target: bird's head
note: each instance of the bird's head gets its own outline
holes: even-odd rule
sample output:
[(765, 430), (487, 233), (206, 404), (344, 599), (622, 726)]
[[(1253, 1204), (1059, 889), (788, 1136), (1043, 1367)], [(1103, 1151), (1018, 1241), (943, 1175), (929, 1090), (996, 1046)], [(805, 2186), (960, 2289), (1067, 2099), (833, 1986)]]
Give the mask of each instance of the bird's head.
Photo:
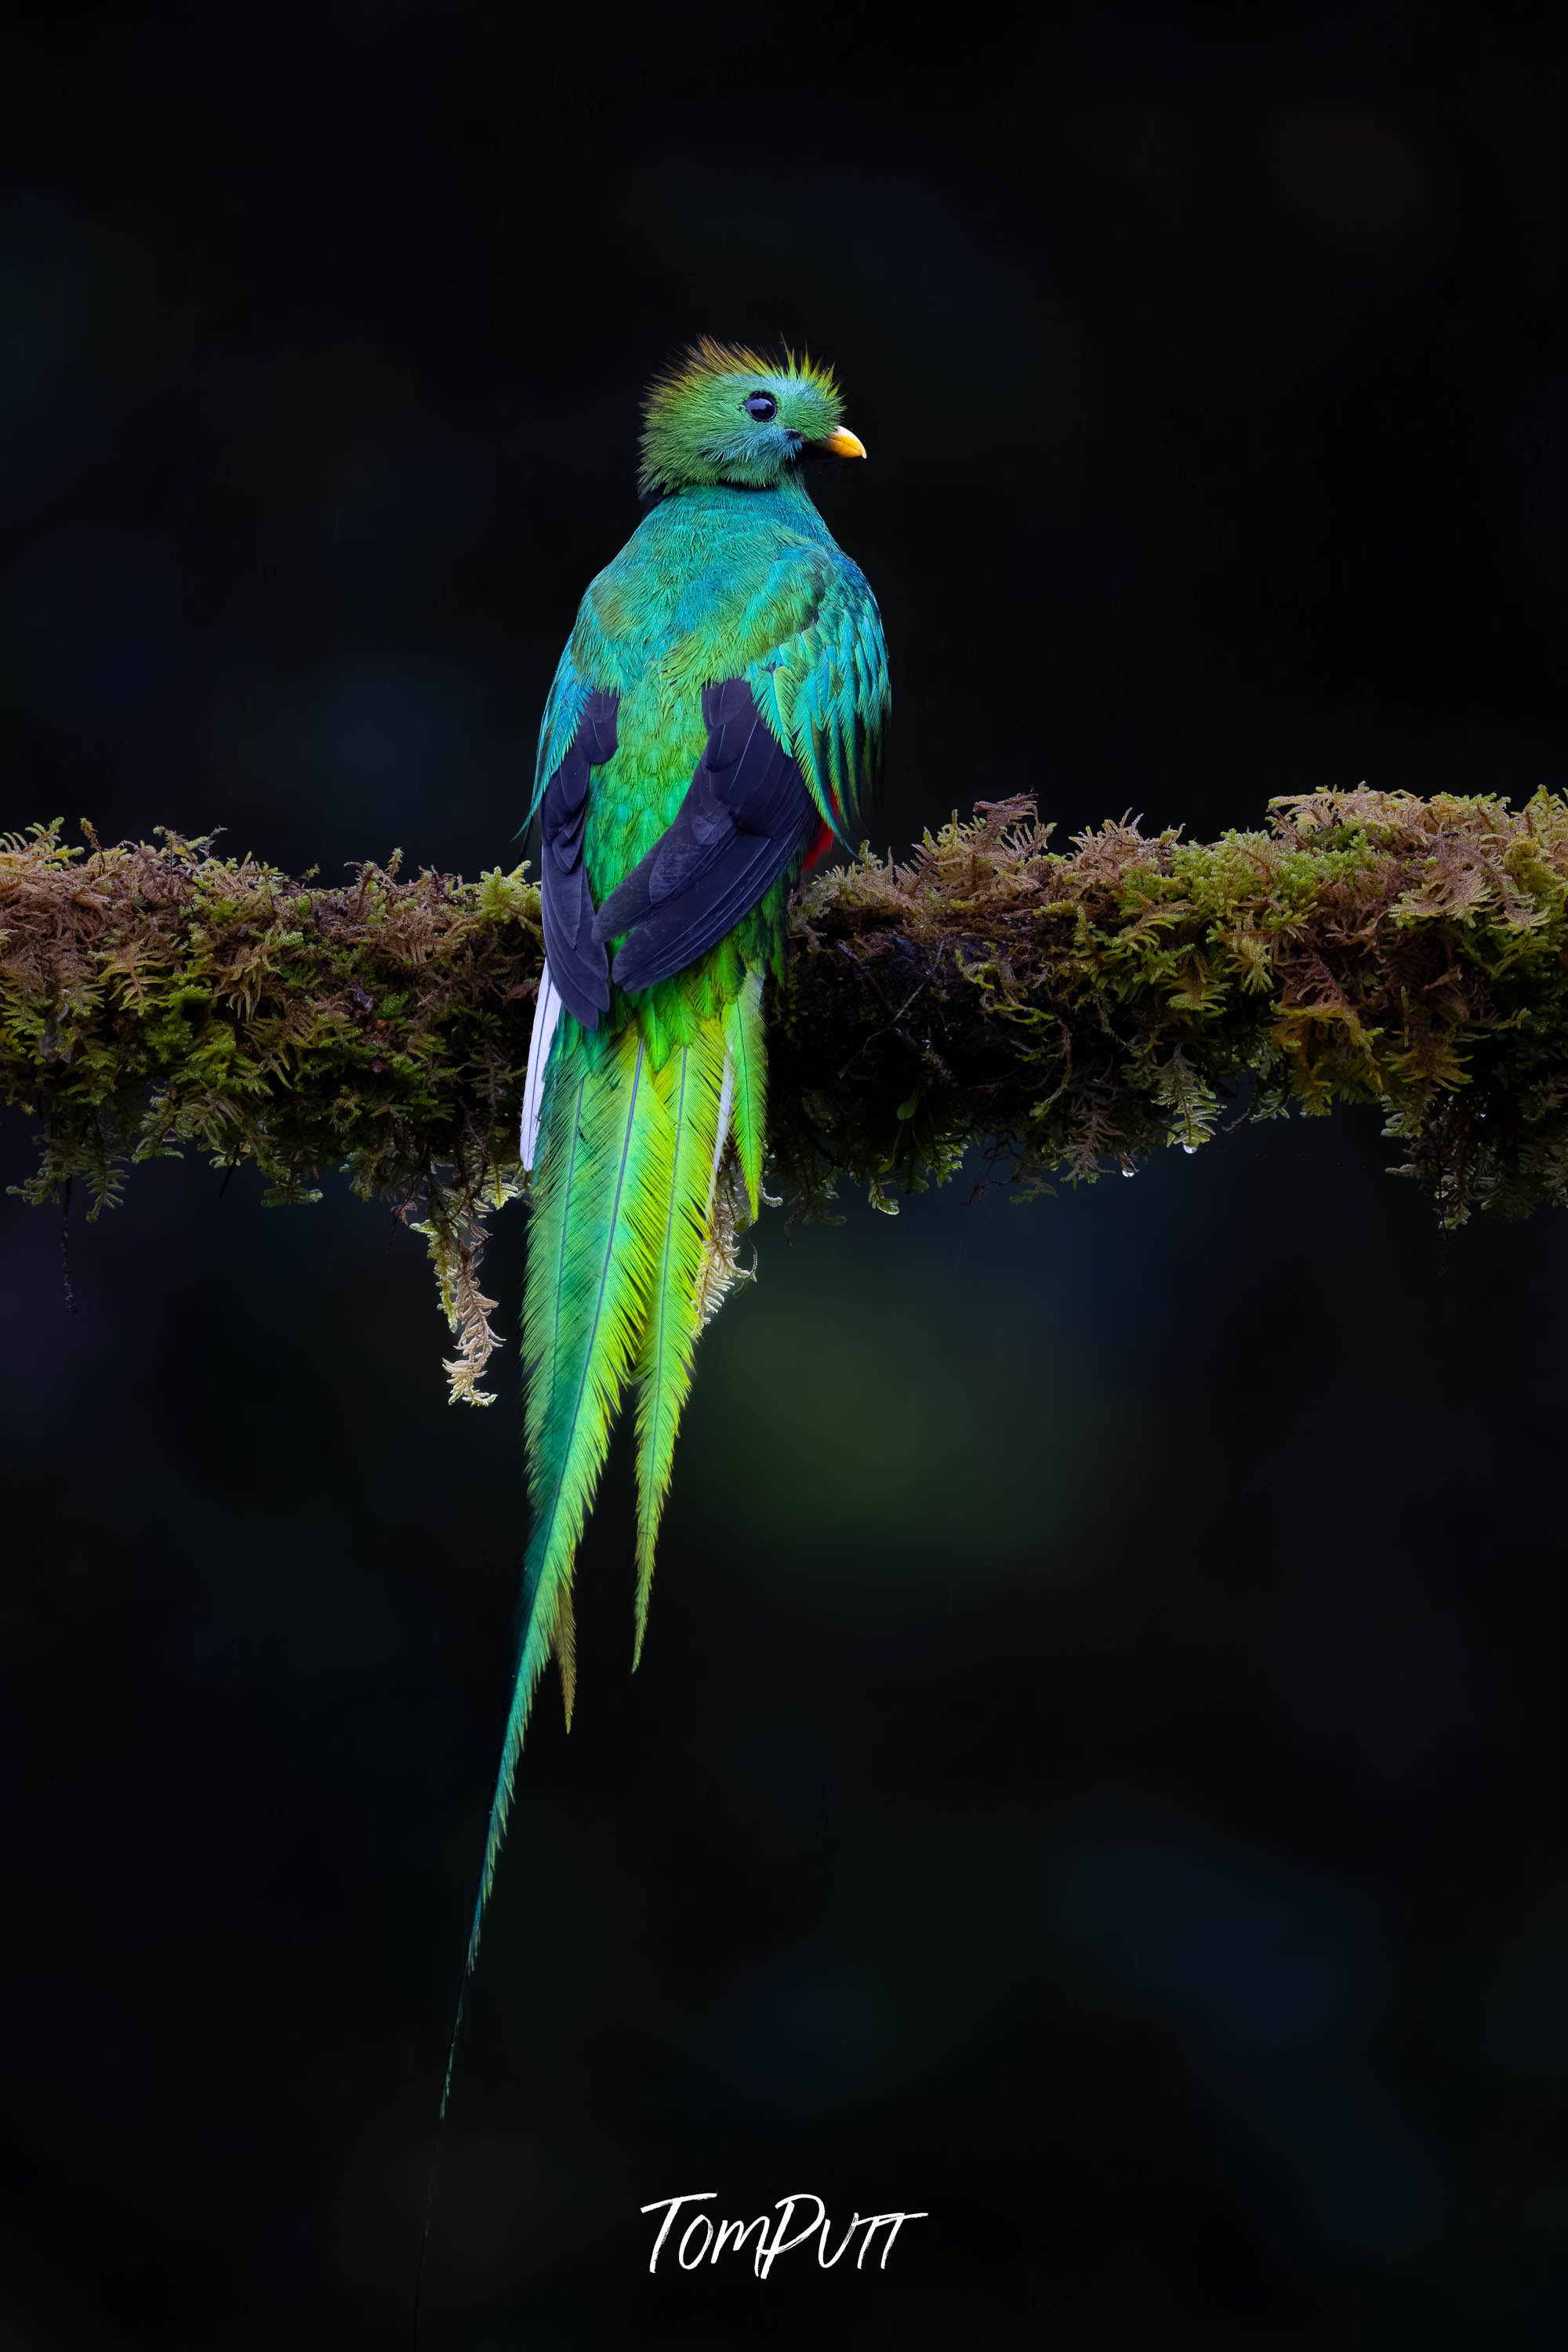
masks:
[(651, 496), (689, 485), (727, 485), (755, 489), (775, 487), (800, 462), (818, 457), (865, 457), (864, 446), (840, 423), (841, 401), (831, 370), (806, 358), (766, 359), (745, 348), (721, 345), (705, 338), (688, 351), (649, 390), (645, 405), (639, 488)]

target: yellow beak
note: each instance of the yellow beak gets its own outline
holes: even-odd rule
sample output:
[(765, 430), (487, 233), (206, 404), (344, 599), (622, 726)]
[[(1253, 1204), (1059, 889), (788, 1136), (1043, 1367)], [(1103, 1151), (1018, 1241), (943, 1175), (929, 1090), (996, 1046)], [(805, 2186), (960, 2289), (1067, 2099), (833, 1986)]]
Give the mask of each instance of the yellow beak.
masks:
[(847, 427), (841, 426), (812, 446), (824, 454), (845, 458), (865, 458), (868, 453), (859, 437)]

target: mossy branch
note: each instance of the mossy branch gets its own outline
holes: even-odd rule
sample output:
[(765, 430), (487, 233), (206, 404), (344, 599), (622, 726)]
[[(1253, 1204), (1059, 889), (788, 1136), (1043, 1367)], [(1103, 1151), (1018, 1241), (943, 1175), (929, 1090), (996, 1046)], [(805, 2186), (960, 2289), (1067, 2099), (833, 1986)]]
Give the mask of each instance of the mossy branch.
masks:
[[(846, 1177), (880, 1203), (951, 1174), (972, 1146), (1037, 1190), (1056, 1175), (1080, 1181), (1173, 1142), (1194, 1150), (1227, 1123), (1370, 1102), (1448, 1225), (1481, 1208), (1516, 1216), (1568, 1195), (1568, 804), (1543, 792), (1517, 812), (1498, 799), (1353, 792), (1275, 801), (1266, 828), (1201, 844), (1110, 822), (1057, 853), (1028, 800), (980, 804), (897, 863), (866, 855), (816, 877), (797, 894), (771, 1018), (773, 1169), (800, 1209), (822, 1215)], [(494, 1338), (478, 1274), (486, 1213), (520, 1190), (515, 1131), (542, 949), (537, 890), (522, 867), (472, 881), (367, 864), (342, 887), (216, 856), (210, 838), (68, 846), (58, 823), (0, 840), (0, 1097), (37, 1120), (37, 1167), (21, 1194), (41, 1202), (82, 1178), (99, 1205), (117, 1200), (129, 1165), (195, 1146), (224, 1171), (254, 1160), (277, 1202), (308, 1200), (331, 1168), (426, 1233), (457, 1339), (453, 1393), (473, 1398)]]

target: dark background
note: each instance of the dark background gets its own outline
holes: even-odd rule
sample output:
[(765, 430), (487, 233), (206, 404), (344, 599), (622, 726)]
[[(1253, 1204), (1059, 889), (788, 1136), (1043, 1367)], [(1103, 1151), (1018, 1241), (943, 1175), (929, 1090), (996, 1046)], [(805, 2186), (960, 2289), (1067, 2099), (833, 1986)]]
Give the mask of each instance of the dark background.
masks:
[[(1026, 1211), (966, 1186), (826, 1232), (762, 1231), (762, 1280), (710, 1333), (680, 1454), (645, 1668), (630, 1679), (630, 1506), (619, 1457), (582, 1557), (583, 1696), (569, 1744), (550, 1689), (530, 1745), (461, 2061), (431, 2260), (428, 2352), (630, 2346), (1511, 2347), (1568, 2340), (1568, 1890), (1563, 1868), (1561, 1479), (1568, 1257), (1558, 1223), (1438, 1235), (1369, 1119), (1279, 1125)], [(1114, 6), (1046, 20), (971, 9), (930, 36), (860, 16), (257, 4), (36, 19), (0, 57), (4, 824), (88, 814), (105, 835), (208, 826), (291, 867), (389, 852), (463, 870), (511, 861), (541, 698), (582, 586), (630, 529), (637, 389), (686, 335), (791, 336), (836, 360), (872, 461), (824, 485), (824, 504), (885, 606), (898, 704), (880, 845), (977, 797), (1031, 789), (1067, 831), (1126, 808), (1207, 835), (1312, 786), (1562, 788), (1568, 377), (1557, 334), (1568, 202), (1563, 51), (1480, 8)], [(122, 1209), (73, 1237), (78, 1313), (62, 1312), (54, 1217), (6, 1203), (0, 1220), (6, 2186), (0, 2219), (0, 2341), (46, 2352), (403, 2344), (429, 2137), (503, 1707), (524, 1519), (515, 1349), (488, 1416), (445, 1408), (439, 1326), (417, 1243), (342, 1195), (279, 1213), (192, 1161), (140, 1171)], [(924, 2207), (886, 2270), (647, 2276), (648, 2200), (703, 2188), (737, 2218), (809, 2188), (832, 2212)], [(515, 1213), (489, 1261), (511, 1325), (523, 1250)]]

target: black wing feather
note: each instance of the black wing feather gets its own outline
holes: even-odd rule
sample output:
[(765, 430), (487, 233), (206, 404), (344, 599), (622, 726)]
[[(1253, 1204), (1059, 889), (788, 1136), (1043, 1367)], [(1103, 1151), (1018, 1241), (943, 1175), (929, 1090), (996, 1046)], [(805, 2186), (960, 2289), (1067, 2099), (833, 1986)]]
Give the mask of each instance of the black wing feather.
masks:
[(718, 943), (807, 846), (820, 820), (796, 761), (764, 724), (746, 679), (738, 677), (702, 690), (708, 742), (676, 819), (605, 904), (593, 922), (593, 936), (601, 942), (626, 934), (614, 963), (614, 978), (626, 989), (644, 989), (682, 969)]
[(608, 761), (616, 750), (616, 694), (596, 689), (590, 693), (571, 745), (547, 784), (541, 804), (541, 868), (542, 919), (549, 971), (564, 1006), (585, 1028), (594, 1029), (609, 1003), (608, 956), (595, 929), (595, 915), (583, 854), (590, 769)]

